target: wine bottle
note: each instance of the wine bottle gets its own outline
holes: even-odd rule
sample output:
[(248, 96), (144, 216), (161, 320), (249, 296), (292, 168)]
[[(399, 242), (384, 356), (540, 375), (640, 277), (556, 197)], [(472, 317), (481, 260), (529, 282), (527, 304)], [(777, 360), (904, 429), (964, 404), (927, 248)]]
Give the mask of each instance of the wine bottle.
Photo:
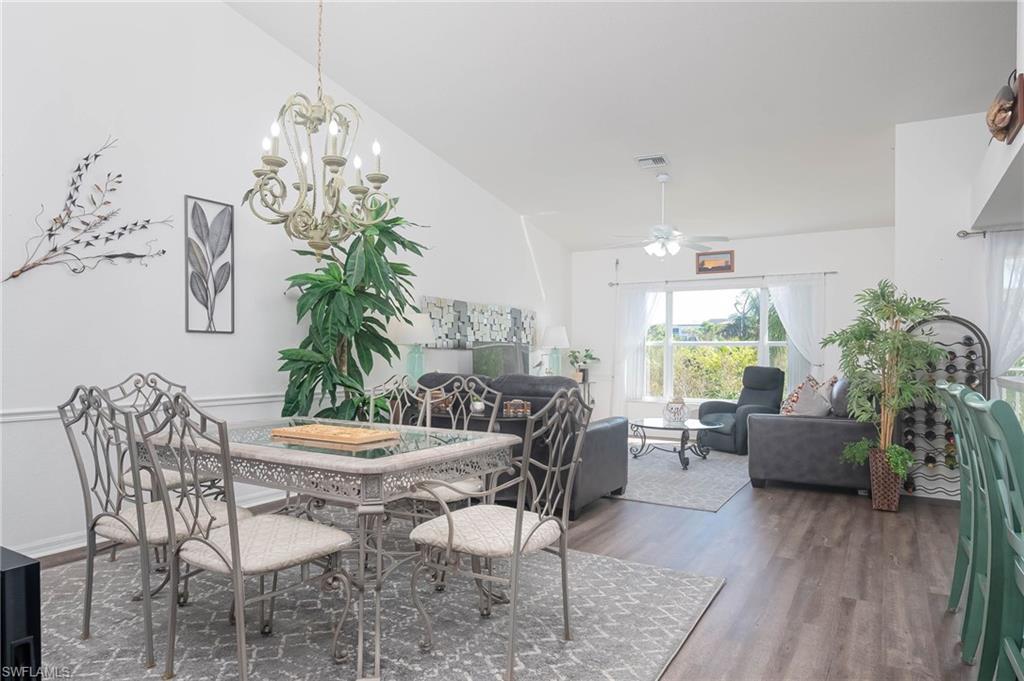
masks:
[(975, 339), (969, 335), (965, 335), (962, 340), (962, 344), (966, 347), (971, 347), (975, 345)]
[(912, 440), (916, 435), (916, 431), (910, 428), (908, 428), (903, 431), (903, 436), (905, 440)]
[(974, 362), (968, 361), (964, 368), (966, 372), (972, 374), (976, 373), (978, 369), (978, 365)]
[(935, 426), (936, 422), (935, 418), (931, 415), (928, 415), (924, 420), (924, 425), (930, 429)]
[(956, 451), (955, 444), (951, 442), (945, 445), (944, 450), (946, 454), (951, 454), (955, 455)]
[(947, 454), (945, 457), (945, 464), (949, 469), (953, 470), (957, 468), (957, 461), (956, 457), (952, 454)]
[(936, 364), (933, 362), (929, 361), (926, 365), (926, 370), (930, 373), (934, 373), (937, 369)]
[(903, 483), (903, 487), (906, 492), (911, 494), (915, 492), (916, 486), (912, 475), (908, 475)]
[(974, 390), (980, 383), (980, 379), (975, 375), (968, 375), (965, 381), (966, 385)]
[(927, 402), (924, 407), (925, 412), (928, 414), (933, 414), (936, 412), (937, 408), (935, 404), (931, 402)]
[(924, 462), (929, 468), (933, 467), (937, 464), (937, 460), (935, 456), (930, 453), (924, 457)]
[(959, 370), (957, 366), (955, 364), (949, 363), (951, 364), (946, 365), (945, 370), (948, 374), (954, 374)]
[(978, 359), (978, 353), (973, 350), (968, 350), (964, 355), (965, 358), (970, 361), (974, 361)]
[(955, 443), (955, 434), (953, 430), (947, 429), (944, 434), (945, 438), (948, 443)]
[(916, 419), (912, 414), (908, 414), (903, 420), (904, 425), (909, 428), (913, 428), (916, 424)]
[(904, 446), (907, 450), (913, 452), (917, 450), (916, 444), (912, 441), (904, 443)]
[(958, 356), (956, 352), (952, 350), (948, 350), (950, 351), (947, 351), (947, 355), (948, 361), (953, 362), (957, 359)]
[(930, 441), (935, 439), (936, 437), (936, 433), (932, 430), (928, 429), (923, 435), (925, 439)]

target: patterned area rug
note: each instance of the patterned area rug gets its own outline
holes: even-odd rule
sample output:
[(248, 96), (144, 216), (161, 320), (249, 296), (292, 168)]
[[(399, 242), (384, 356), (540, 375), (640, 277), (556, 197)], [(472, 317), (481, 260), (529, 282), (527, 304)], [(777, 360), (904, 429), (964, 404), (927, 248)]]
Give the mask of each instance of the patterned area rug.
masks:
[[(558, 557), (541, 552), (524, 560), (519, 610), (518, 669), (516, 678), (522, 681), (657, 680), (724, 583), (723, 579), (692, 575), (574, 551), (570, 558), (570, 599), (574, 641), (563, 642)], [(162, 678), (166, 644), (166, 594), (154, 601), (156, 669), (143, 668), (141, 604), (129, 599), (138, 582), (137, 550), (125, 550), (110, 564), (103, 555), (97, 562), (91, 640), (79, 640), (85, 563), (78, 562), (42, 571), (44, 664), (69, 669), (71, 678), (113, 681)], [(444, 593), (423, 584), (421, 592), (434, 623), (434, 648), (422, 653), (416, 644), (421, 632), (409, 598), (409, 568), (403, 567), (387, 582), (383, 594), (383, 678), (401, 681), (440, 679), (448, 681), (501, 680), (508, 629), (508, 606), (495, 606), (491, 618), (482, 619), (476, 609), (477, 595), (469, 579), (455, 578)], [(255, 606), (247, 609), (250, 669), (252, 679), (319, 681), (326, 678), (355, 679), (354, 655), (338, 666), (329, 657), (332, 625), (341, 609), (341, 597), (311, 589), (296, 590), (278, 598), (272, 637), (261, 637)], [(189, 606), (180, 609), (176, 667), (178, 680), (237, 680), (234, 628), (227, 623), (230, 598), (226, 578), (206, 573), (192, 579)], [(343, 635), (351, 647), (355, 639), (354, 619), (350, 616)], [(294, 571), (284, 574), (282, 585), (298, 578)], [(257, 588), (250, 579), (250, 595)]]
[(629, 457), (628, 483), (624, 494), (618, 498), (706, 511), (716, 512), (749, 482), (747, 457), (724, 452), (712, 451), (706, 461), (689, 453), (690, 462), (688, 470), (682, 469), (677, 454), (667, 450), (657, 449), (651, 453), (636, 459)]

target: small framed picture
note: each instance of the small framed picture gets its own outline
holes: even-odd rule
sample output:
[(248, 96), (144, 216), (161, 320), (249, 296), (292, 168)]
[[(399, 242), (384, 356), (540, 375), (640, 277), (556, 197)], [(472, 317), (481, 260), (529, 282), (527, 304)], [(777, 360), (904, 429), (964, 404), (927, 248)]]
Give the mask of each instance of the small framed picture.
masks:
[(714, 251), (700, 252), (696, 254), (696, 274), (729, 273), (734, 272), (734, 250), (726, 250), (724, 251)]
[(185, 308), (186, 332), (234, 333), (234, 262), (233, 207), (228, 204), (192, 196), (185, 196)]

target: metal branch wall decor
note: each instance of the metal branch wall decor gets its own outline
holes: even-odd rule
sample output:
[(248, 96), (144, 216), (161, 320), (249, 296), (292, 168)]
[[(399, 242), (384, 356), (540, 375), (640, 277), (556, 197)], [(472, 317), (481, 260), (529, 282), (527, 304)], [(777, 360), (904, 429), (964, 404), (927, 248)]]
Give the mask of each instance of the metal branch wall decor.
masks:
[(186, 260), (186, 332), (234, 333), (234, 263), (233, 210), (232, 205), (192, 196), (185, 196), (186, 231), (185, 238)]
[(122, 173), (107, 172), (101, 179), (94, 182), (88, 178), (101, 156), (116, 145), (116, 138), (109, 138), (100, 148), (80, 159), (71, 174), (68, 191), (62, 209), (46, 224), (40, 224), (39, 218), (46, 209), (42, 207), (34, 222), (40, 233), (28, 239), (25, 246), (26, 256), (24, 263), (5, 277), (4, 282), (17, 278), (39, 267), (64, 264), (75, 275), (95, 268), (102, 263), (136, 262), (145, 266), (151, 258), (165, 255), (165, 250), (157, 247), (155, 238), (145, 242), (144, 247), (122, 245), (122, 241), (155, 226), (171, 226), (171, 218), (157, 220), (142, 218), (128, 222), (118, 221), (122, 209), (113, 206), (115, 192), (120, 190), (123, 180)]

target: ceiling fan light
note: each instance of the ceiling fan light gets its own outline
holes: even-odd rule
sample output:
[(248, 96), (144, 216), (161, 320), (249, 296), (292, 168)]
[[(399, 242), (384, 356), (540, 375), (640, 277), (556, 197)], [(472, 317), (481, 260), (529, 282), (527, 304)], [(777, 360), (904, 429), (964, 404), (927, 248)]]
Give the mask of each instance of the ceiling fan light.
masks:
[(665, 244), (668, 254), (675, 256), (679, 252), (681, 247), (678, 241), (673, 240), (669, 240)]
[(660, 244), (658, 241), (654, 241), (644, 246), (644, 249), (646, 253), (654, 257), (660, 249)]

